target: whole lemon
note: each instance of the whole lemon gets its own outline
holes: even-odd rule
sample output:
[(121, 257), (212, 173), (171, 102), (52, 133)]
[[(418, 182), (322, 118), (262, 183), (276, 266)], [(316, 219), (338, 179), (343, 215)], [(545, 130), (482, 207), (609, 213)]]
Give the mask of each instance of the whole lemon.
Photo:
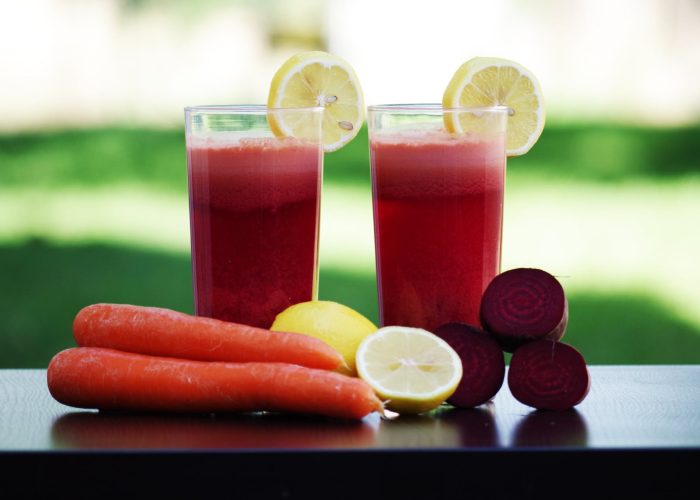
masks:
[(340, 370), (351, 375), (356, 375), (355, 356), (358, 346), (364, 338), (378, 329), (371, 321), (361, 314), (347, 306), (331, 301), (310, 301), (292, 305), (277, 315), (270, 330), (305, 334), (322, 340), (337, 350), (343, 357), (348, 366), (348, 370)]

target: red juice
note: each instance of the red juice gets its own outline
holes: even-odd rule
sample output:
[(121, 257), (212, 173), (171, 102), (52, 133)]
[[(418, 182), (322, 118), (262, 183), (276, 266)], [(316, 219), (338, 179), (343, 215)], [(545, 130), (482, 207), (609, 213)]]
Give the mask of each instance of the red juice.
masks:
[(374, 202), (375, 240), (378, 278), (380, 319), (382, 325), (403, 325), (433, 330), (444, 323), (458, 321), (478, 325), (481, 295), (492, 278), (499, 272), (500, 264), (505, 166), (504, 135), (486, 139), (454, 138), (445, 133), (434, 131), (411, 136), (389, 135), (372, 138), (370, 146), (371, 154)]
[(266, 328), (270, 327), (276, 315), (290, 305), (316, 298), (319, 213), (322, 167), (322, 153), (319, 145), (295, 139), (258, 138), (237, 140), (209, 139), (205, 137), (192, 139), (188, 145), (190, 201), (190, 221), (192, 236), (192, 255), (196, 314)]

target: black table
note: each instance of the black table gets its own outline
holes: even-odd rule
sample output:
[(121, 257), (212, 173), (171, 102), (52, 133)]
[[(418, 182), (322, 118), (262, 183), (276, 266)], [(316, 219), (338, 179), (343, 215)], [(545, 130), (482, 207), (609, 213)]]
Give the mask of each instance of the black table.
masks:
[(564, 412), (537, 412), (513, 400), (506, 383), (493, 402), (471, 411), (445, 407), (429, 415), (382, 420), (375, 414), (358, 423), (276, 414), (219, 415), (169, 415), (101, 413), (70, 408), (55, 402), (48, 393), (44, 370), (0, 370), (0, 491), (28, 497), (65, 493), (74, 498), (97, 498), (139, 493), (173, 497), (202, 498), (206, 493), (226, 498), (374, 498), (379, 497), (470, 498), (482, 495), (517, 498), (642, 497), (695, 497), (700, 470), (700, 366), (591, 366), (592, 388), (588, 398), (575, 410)]

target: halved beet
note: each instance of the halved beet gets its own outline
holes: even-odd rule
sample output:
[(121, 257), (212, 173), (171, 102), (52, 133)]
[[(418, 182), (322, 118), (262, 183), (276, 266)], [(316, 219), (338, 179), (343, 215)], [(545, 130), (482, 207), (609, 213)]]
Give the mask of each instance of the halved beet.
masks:
[(568, 321), (568, 305), (563, 288), (554, 276), (540, 269), (519, 268), (504, 272), (496, 276), (488, 285), (482, 297), (480, 308), (480, 317), (483, 328), (495, 336), (504, 351), (511, 352), (526, 342), (543, 339), (559, 340), (563, 337)]
[(493, 398), (503, 384), (505, 373), (505, 365), (503, 352), (494, 338), (480, 328), (462, 323), (448, 323), (437, 328), (434, 333), (448, 343), (458, 354), (462, 362), (463, 376), (455, 392), (446, 402), (461, 408), (469, 408), (481, 405)]
[(590, 378), (584, 358), (577, 350), (568, 344), (547, 340), (541, 340), (528, 343), (517, 349), (511, 359), (508, 374), (508, 385), (513, 396), (523, 404), (542, 410), (567, 410), (580, 403), (588, 394), (590, 387)]

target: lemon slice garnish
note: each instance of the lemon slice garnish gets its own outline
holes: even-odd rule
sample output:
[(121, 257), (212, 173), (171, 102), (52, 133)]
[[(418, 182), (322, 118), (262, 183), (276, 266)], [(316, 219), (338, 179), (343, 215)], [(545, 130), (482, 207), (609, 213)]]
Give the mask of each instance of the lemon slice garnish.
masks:
[[(322, 127), (323, 133), (324, 151), (329, 152), (339, 149), (355, 137), (359, 132), (364, 120), (364, 100), (359, 81), (352, 67), (340, 57), (320, 51), (298, 53), (289, 59), (277, 70), (272, 80), (267, 104), (269, 108), (301, 108), (319, 106), (325, 107)], [(271, 129), (276, 136), (306, 137), (306, 123), (297, 119), (286, 119), (285, 113), (268, 115)]]
[(422, 413), (436, 408), (454, 393), (462, 377), (462, 365), (458, 354), (444, 341), (430, 332), (421, 329), (397, 326), (387, 326), (368, 336), (361, 342), (356, 354), (356, 365), (359, 376), (369, 384), (381, 399), (386, 400), (386, 408), (399, 413)]
[[(543, 95), (538, 81), (530, 71), (519, 64), (505, 59), (486, 57), (477, 57), (466, 62), (457, 70), (444, 92), (442, 104), (444, 108), (504, 106), (510, 109), (507, 125), (506, 151), (509, 156), (516, 156), (524, 154), (534, 145), (543, 130), (545, 119)], [(465, 113), (445, 113), (444, 117), (447, 130), (454, 133), (459, 133), (469, 128), (472, 115)]]

